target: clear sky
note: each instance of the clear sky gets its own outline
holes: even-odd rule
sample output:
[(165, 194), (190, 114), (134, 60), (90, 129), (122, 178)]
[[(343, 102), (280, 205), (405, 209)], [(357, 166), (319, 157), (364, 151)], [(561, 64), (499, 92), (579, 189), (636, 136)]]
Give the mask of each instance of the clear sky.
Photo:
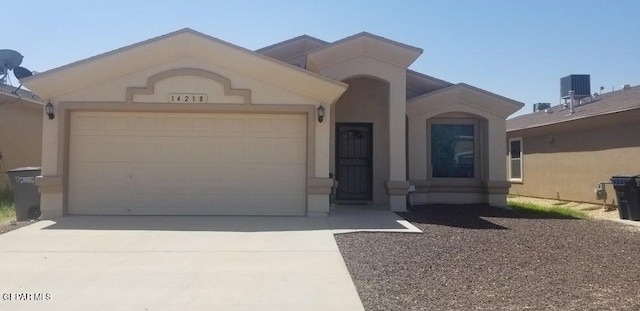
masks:
[(4, 27), (0, 49), (13, 49), (24, 55), (22, 66), (40, 72), (187, 27), (252, 50), (304, 34), (331, 42), (359, 32), (365, 31), (424, 49), (424, 54), (409, 68), (454, 83), (463, 82), (526, 103), (518, 114), (529, 113), (536, 102), (559, 103), (559, 78), (571, 74), (591, 74), (591, 91), (618, 89), (624, 84), (640, 85), (640, 0), (505, 0), (406, 1), (292, 0), (163, 1), (107, 0), (95, 1), (3, 0)]

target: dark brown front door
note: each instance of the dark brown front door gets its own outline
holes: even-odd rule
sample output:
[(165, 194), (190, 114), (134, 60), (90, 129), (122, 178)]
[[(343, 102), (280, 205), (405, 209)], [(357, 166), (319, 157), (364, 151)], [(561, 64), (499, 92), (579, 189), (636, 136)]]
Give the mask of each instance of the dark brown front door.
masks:
[(359, 200), (363, 201), (372, 199), (372, 123), (336, 123), (336, 175), (339, 185), (336, 198), (339, 200)]

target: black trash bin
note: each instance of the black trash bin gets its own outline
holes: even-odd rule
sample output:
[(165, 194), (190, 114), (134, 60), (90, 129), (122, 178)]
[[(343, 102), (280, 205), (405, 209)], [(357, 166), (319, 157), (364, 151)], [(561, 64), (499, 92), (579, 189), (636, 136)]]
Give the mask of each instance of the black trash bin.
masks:
[(16, 212), (16, 220), (21, 221), (31, 219), (37, 219), (40, 215), (40, 195), (35, 184), (35, 177), (40, 175), (41, 171), (41, 167), (21, 167), (7, 171), (14, 196), (14, 200)]
[(636, 221), (640, 220), (640, 175), (634, 176), (614, 176), (610, 179), (616, 192), (618, 204), (619, 215), (621, 219), (627, 219)]

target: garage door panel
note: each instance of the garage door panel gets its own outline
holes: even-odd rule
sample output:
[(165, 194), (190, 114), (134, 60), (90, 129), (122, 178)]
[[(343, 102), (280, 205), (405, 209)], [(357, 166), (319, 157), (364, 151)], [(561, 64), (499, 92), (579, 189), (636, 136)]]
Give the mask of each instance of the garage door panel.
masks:
[(162, 127), (163, 133), (178, 132), (186, 132), (190, 131), (190, 118), (184, 116), (182, 117), (166, 117), (162, 118)]
[(207, 209), (212, 209), (219, 195), (210, 192), (206, 193), (194, 194), (190, 195), (187, 202), (190, 208), (198, 210)]
[(304, 119), (296, 118), (285, 118), (275, 123), (275, 131), (281, 134), (280, 137), (291, 137), (306, 138), (306, 122)]
[(218, 143), (215, 138), (209, 137), (204, 137), (200, 138), (191, 138), (190, 154), (189, 155), (191, 162), (204, 164), (217, 161), (219, 151), (216, 150), (220, 147), (219, 141)]
[(306, 182), (305, 177), (301, 175), (296, 173), (296, 171), (303, 170), (307, 168), (304, 164), (300, 164), (296, 166), (296, 170), (291, 170), (281, 169), (276, 172), (273, 177), (275, 184), (283, 185), (285, 187), (289, 189), (304, 189), (306, 186)]
[(273, 139), (273, 147), (276, 154), (276, 159), (279, 159), (279, 163), (294, 163), (298, 164), (302, 163), (306, 163), (306, 148), (305, 139)]
[(73, 156), (70, 160), (75, 161), (91, 161), (100, 158), (102, 154), (102, 147), (99, 141), (94, 140), (92, 136), (83, 136), (78, 138), (71, 141), (71, 146), (70, 151)]
[(248, 122), (248, 130), (253, 134), (250, 136), (256, 136), (261, 135), (265, 133), (268, 134), (273, 132), (274, 130), (274, 126), (275, 120), (274, 120), (270, 118), (256, 118)]
[(220, 118), (219, 123), (218, 132), (221, 136), (226, 137), (245, 137), (246, 127), (246, 118), (238, 116), (236, 117), (224, 117), (224, 116)]
[(127, 132), (130, 128), (130, 118), (126, 116), (106, 116), (103, 120), (103, 129), (106, 133), (104, 134), (110, 134), (108, 133), (117, 134), (122, 134), (122, 132)]
[(125, 162), (130, 161), (132, 153), (131, 150), (136, 148), (136, 143), (128, 139), (126, 141), (116, 142), (103, 142), (101, 150), (101, 155), (95, 159), (96, 161)]
[(247, 158), (247, 149), (248, 151), (247, 143), (245, 138), (216, 138), (211, 141), (215, 142), (211, 145), (211, 151), (212, 155), (211, 160), (212, 162), (225, 163), (230, 163), (245, 162)]
[(251, 168), (249, 182), (251, 186), (258, 186), (263, 185), (270, 182), (277, 173), (278, 168), (270, 166), (260, 165), (256, 165)]
[(216, 185), (214, 186), (233, 189), (244, 188), (246, 185), (250, 175), (250, 168), (247, 167), (247, 165), (231, 164), (227, 164), (223, 165), (219, 165), (216, 172), (217, 174)]
[(110, 163), (88, 162), (76, 162), (77, 171), (82, 171), (82, 174), (70, 173), (70, 182), (73, 186), (82, 188), (91, 187), (113, 188), (114, 187), (125, 187), (129, 182), (130, 170), (128, 166), (121, 163)]
[(167, 209), (172, 208), (176, 210), (176, 214), (181, 214), (181, 212), (179, 211), (188, 209), (188, 195), (178, 189), (167, 188), (162, 191), (155, 191), (144, 193), (134, 193), (132, 196), (132, 205), (135, 210), (146, 209)]
[(219, 181), (219, 170), (217, 169), (218, 165), (206, 164), (205, 164), (191, 166), (189, 169), (190, 178), (193, 186), (191, 187), (198, 189), (207, 188), (217, 184)]
[(102, 122), (100, 116), (78, 116), (74, 118), (74, 132), (82, 136), (97, 136), (102, 135)]
[(156, 133), (160, 130), (159, 123), (160, 123), (158, 117), (131, 117), (132, 122), (133, 130), (140, 135)]
[(131, 205), (131, 198), (127, 195), (116, 193), (87, 192), (70, 197), (69, 204), (69, 213), (74, 214), (125, 214)]
[(272, 140), (268, 140), (252, 138), (253, 139), (248, 139), (247, 144), (248, 149), (247, 154), (247, 161), (251, 163), (271, 163), (280, 161), (276, 157), (277, 153), (274, 149), (273, 142)]
[[(176, 162), (187, 161), (189, 157), (190, 153), (190, 145), (189, 141), (183, 138), (177, 137), (165, 137), (162, 142), (157, 148), (157, 153), (155, 156), (156, 162), (163, 162), (167, 163)], [(142, 141), (140, 143), (144, 144)]]
[(272, 115), (157, 113), (112, 113), (82, 112), (72, 114), (71, 121), (69, 191), (69, 212), (78, 214), (202, 215), (301, 215), (305, 213), (306, 199), (305, 191), (306, 175), (306, 115)]
[(195, 135), (206, 135), (213, 136), (217, 131), (218, 123), (215, 118), (211, 117), (197, 117), (192, 119), (192, 129)]
[(159, 138), (155, 137), (147, 137), (144, 139), (140, 139), (138, 138), (134, 140), (133, 139), (134, 143), (130, 144), (128, 152), (129, 159), (127, 162), (135, 161), (136, 162), (159, 162), (162, 155), (161, 147), (164, 143)]
[[(101, 169), (99, 177), (103, 182), (102, 186), (105, 187), (112, 185), (115, 187), (127, 187), (130, 180), (131, 172), (130, 166), (126, 163), (110, 162), (106, 163), (92, 162), (88, 162), (93, 167), (100, 167)], [(80, 174), (79, 176), (86, 175), (84, 174)]]
[(72, 180), (75, 185), (82, 186), (97, 187), (102, 185), (104, 179), (103, 174), (103, 166), (99, 164), (92, 162), (82, 162), (77, 164), (78, 169), (86, 173), (77, 176), (73, 176)]

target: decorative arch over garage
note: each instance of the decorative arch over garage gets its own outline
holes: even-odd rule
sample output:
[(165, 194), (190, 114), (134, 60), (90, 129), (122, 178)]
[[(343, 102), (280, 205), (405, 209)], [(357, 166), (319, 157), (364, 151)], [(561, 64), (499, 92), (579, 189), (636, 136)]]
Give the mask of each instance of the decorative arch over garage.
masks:
[(144, 100), (134, 100), (143, 95), (153, 95), (155, 92), (156, 84), (162, 81), (178, 77), (182, 78), (187, 77), (196, 77), (206, 79), (219, 85), (222, 86), (222, 94), (216, 94), (219, 98), (218, 103), (230, 103), (224, 100), (224, 97), (239, 97), (242, 99), (241, 103), (248, 106), (251, 102), (251, 90), (247, 89), (235, 89), (231, 87), (231, 80), (228, 78), (214, 72), (209, 71), (197, 68), (180, 68), (178, 69), (174, 69), (155, 74), (149, 77), (145, 87), (128, 87), (126, 91), (126, 103), (139, 102), (144, 102)]

